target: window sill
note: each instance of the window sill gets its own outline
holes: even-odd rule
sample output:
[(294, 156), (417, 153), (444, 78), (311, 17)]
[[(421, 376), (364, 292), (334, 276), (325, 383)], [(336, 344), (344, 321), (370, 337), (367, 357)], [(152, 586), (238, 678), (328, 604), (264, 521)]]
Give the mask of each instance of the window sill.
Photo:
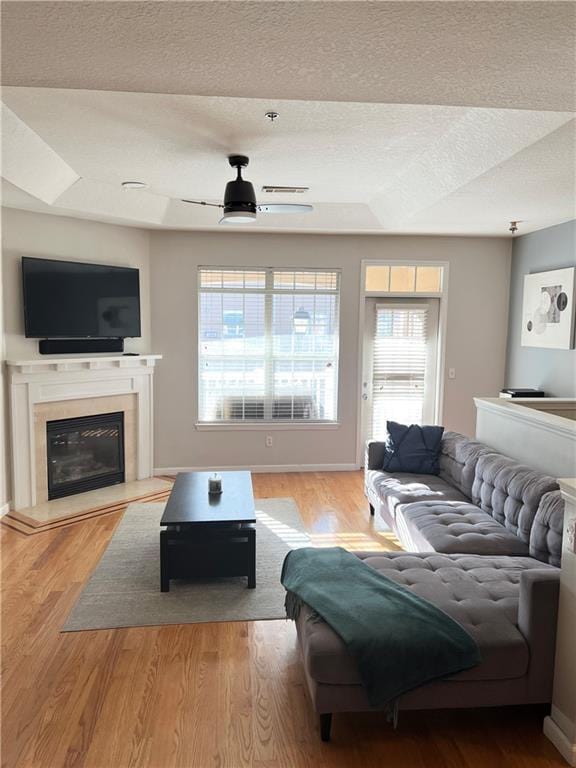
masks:
[(340, 422), (320, 422), (316, 421), (302, 422), (281, 422), (270, 421), (266, 422), (247, 422), (243, 423), (223, 422), (196, 422), (195, 427), (197, 431), (260, 431), (264, 430), (269, 431), (298, 430), (334, 430), (340, 428)]

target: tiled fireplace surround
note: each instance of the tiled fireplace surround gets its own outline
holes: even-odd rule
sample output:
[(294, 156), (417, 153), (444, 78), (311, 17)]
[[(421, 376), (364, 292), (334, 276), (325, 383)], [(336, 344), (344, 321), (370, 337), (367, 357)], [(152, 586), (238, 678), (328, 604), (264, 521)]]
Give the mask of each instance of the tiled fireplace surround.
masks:
[(48, 359), (38, 359), (27, 361), (9, 361), (12, 480), (12, 510), (22, 510), (46, 502), (48, 498), (47, 476), (46, 421), (124, 411), (125, 463), (125, 482), (150, 478), (153, 472), (152, 393), (153, 374), (158, 355), (145, 355), (135, 357), (103, 357)]
[(48, 500), (47, 434), (46, 426), (48, 421), (91, 416), (108, 413), (123, 412), (124, 416), (124, 459), (125, 483), (137, 479), (136, 466), (137, 432), (136, 427), (137, 403), (135, 394), (120, 395), (100, 397), (88, 400), (82, 399), (36, 404), (34, 410), (34, 433), (36, 476), (35, 480), (37, 505)]

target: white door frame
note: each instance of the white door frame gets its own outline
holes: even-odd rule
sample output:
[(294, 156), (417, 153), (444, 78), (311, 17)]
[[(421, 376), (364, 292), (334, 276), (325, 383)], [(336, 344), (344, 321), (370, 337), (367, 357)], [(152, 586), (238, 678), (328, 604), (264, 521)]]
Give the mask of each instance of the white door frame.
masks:
[[(438, 424), (442, 422), (444, 406), (444, 389), (446, 354), (447, 317), (448, 299), (449, 262), (432, 260), (362, 260), (361, 269), (359, 312), (357, 378), (357, 443), (356, 460), (359, 467), (363, 466), (364, 456), (364, 445), (363, 441), (365, 410), (362, 405), (364, 371), (366, 298), (376, 298), (384, 301), (391, 298), (417, 299), (438, 298), (439, 302), (438, 332), (436, 378), (436, 398), (434, 422)], [(408, 293), (369, 291), (365, 291), (366, 271), (367, 266), (437, 266), (443, 268), (441, 292), (415, 293)]]

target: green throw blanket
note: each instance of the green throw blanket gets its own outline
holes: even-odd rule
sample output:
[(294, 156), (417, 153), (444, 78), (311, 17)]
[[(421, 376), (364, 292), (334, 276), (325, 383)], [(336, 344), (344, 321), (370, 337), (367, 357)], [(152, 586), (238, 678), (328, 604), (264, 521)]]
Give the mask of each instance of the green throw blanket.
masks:
[(304, 602), (341, 637), (350, 653), (357, 661), (360, 678), (365, 688), (371, 706), (377, 708), (391, 707), (397, 713), (396, 702), (399, 696), (430, 681), (449, 676), (476, 665), (481, 661), (477, 645), (463, 627), (434, 605), (365, 564), (361, 559), (341, 548), (304, 548), (290, 551), (284, 561), (281, 580), (287, 591), (286, 610), (288, 618), (297, 619), (301, 606)]

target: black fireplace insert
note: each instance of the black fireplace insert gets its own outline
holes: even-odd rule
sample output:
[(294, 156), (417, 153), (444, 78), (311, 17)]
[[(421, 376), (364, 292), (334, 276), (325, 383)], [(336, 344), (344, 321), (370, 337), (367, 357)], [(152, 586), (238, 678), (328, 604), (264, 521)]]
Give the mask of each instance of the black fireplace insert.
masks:
[(85, 417), (48, 421), (47, 427), (48, 491), (48, 499), (54, 499), (124, 482), (125, 478), (124, 455), (124, 412), (118, 412)]

